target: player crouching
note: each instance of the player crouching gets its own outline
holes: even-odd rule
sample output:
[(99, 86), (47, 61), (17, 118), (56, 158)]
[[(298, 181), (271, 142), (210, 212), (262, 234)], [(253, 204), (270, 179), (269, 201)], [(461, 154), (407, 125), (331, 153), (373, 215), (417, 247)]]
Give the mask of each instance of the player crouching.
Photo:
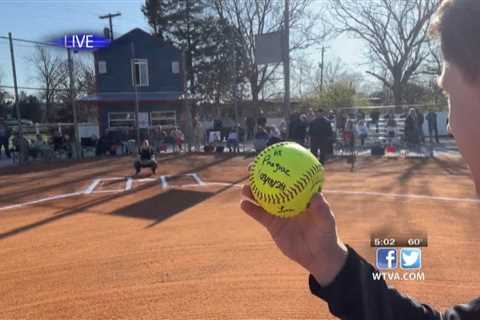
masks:
[(155, 174), (157, 166), (153, 149), (150, 145), (148, 140), (144, 140), (138, 152), (138, 156), (134, 163), (134, 167), (136, 171), (136, 175), (140, 174), (141, 169), (147, 167), (151, 168), (153, 174)]

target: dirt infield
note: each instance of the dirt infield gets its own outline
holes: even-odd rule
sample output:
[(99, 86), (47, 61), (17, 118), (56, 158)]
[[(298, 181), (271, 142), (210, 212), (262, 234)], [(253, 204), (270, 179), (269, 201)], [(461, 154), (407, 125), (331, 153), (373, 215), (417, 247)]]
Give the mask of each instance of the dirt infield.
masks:
[[(172, 155), (159, 158), (159, 168), (155, 177), (143, 170), (140, 177), (130, 178), (133, 171), (131, 158), (36, 165), (25, 168), (0, 168), (0, 319), (112, 319), (332, 319), (325, 303), (309, 294), (306, 272), (282, 256), (264, 230), (239, 209), (240, 194), (238, 186), (246, 181), (248, 164), (253, 157), (241, 156)], [(480, 239), (480, 202), (474, 200), (474, 188), (466, 166), (460, 160), (446, 159), (409, 160), (381, 159), (360, 162), (356, 171), (351, 173), (346, 162), (328, 163), (325, 192), (335, 212), (341, 237), (371, 262), (375, 263), (375, 250), (370, 247), (371, 233), (412, 235), (427, 233), (429, 245), (423, 252), (423, 263), (426, 281), (391, 282), (403, 292), (441, 309), (455, 303), (463, 303), (477, 296), (480, 283), (479, 262), (476, 246)]]

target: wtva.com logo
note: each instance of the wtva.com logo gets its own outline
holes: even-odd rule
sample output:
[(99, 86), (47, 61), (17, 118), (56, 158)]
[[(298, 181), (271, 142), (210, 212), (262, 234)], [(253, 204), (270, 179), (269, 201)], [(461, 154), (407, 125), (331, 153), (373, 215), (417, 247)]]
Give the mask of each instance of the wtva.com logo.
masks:
[(378, 248), (376, 254), (376, 265), (379, 270), (391, 270), (399, 268), (406, 270), (411, 270), (420, 269), (422, 266), (422, 253), (420, 248), (402, 248), (399, 250), (395, 248)]

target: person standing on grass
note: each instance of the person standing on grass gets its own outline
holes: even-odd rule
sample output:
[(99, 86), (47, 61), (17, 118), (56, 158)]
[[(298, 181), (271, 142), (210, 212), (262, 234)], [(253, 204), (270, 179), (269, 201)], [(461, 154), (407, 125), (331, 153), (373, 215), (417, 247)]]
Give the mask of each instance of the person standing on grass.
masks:
[(200, 152), (205, 140), (205, 131), (203, 126), (198, 116), (194, 118), (193, 123), (193, 132), (194, 142), (195, 152)]
[(407, 116), (405, 122), (405, 127), (404, 131), (405, 135), (405, 139), (407, 143), (409, 149), (414, 148), (416, 149), (420, 141), (420, 137), (418, 131), (418, 120), (416, 111), (414, 108), (410, 108)]
[(10, 157), (10, 150), (9, 146), (10, 132), (8, 127), (5, 123), (3, 119), (0, 119), (0, 159), (1, 157), (1, 152), (2, 146), (3, 146), (5, 154), (9, 159)]
[[(269, 231), (280, 250), (288, 257), (306, 269), (310, 274), (308, 281), (310, 289), (313, 294), (326, 302), (332, 314), (344, 320), (427, 320), (455, 320), (480, 319), (480, 297), (468, 303), (454, 306), (442, 312), (400, 293), (394, 288), (387, 286), (384, 280), (373, 280), (371, 272), (376, 272), (374, 267), (341, 239), (335, 223), (335, 217), (323, 194), (316, 194), (303, 214), (291, 219), (278, 218), (268, 214), (256, 204), (247, 184), (242, 192), (245, 198), (241, 203), (241, 208)], [(432, 33), (440, 36), (444, 61), (442, 74), (439, 79), (439, 84), (449, 96), (449, 125), (461, 152), (471, 171), (477, 193), (480, 198), (480, 143), (478, 139), (480, 135), (480, 40), (480, 0), (443, 0), (436, 13), (432, 26)]]
[(181, 130), (181, 129), (177, 127), (174, 132), (175, 139), (176, 143), (176, 145), (179, 149), (180, 152), (184, 151), (183, 150), (183, 144), (185, 140), (185, 138), (184, 134)]
[(357, 131), (360, 139), (361, 145), (361, 147), (363, 147), (368, 136), (369, 131), (368, 128), (367, 123), (366, 125), (365, 120), (360, 120), (357, 125)]
[(263, 110), (260, 110), (258, 119), (257, 120), (257, 129), (261, 127), (264, 128), (266, 128), (267, 123), (267, 119), (266, 118)]
[(333, 131), (329, 120), (325, 116), (323, 109), (319, 109), (317, 112), (316, 117), (310, 124), (308, 131), (309, 131), (310, 141), (310, 148), (312, 153), (318, 158), (318, 151), (320, 151), (319, 161), (324, 165), (330, 149), (331, 149), (330, 145), (332, 142), (333, 135)]
[(247, 116), (245, 123), (246, 123), (247, 133), (247, 141), (253, 139), (254, 135), (255, 123), (255, 119), (251, 116)]
[(393, 111), (386, 116), (387, 121), (386, 122), (386, 133), (387, 141), (389, 145), (392, 145), (394, 139), (396, 135), (396, 129), (397, 125)]
[(427, 114), (426, 118), (428, 123), (429, 135), (430, 139), (430, 143), (433, 143), (433, 133), (435, 136), (435, 140), (438, 145), (439, 141), (438, 132), (437, 120), (437, 116), (436, 112), (432, 111), (431, 111)]
[(302, 142), (301, 145), (306, 146), (306, 144), (307, 130), (309, 125), (308, 122), (307, 115), (302, 113), (299, 118), (299, 121), (297, 129), (297, 135), (298, 141)]
[(380, 111), (379, 113), (378, 109), (374, 109), (370, 114), (371, 122), (369, 123), (375, 124), (376, 128), (376, 133), (380, 132), (379, 131), (379, 127)]
[(290, 124), (290, 139), (295, 142), (298, 143), (303, 146), (306, 146), (306, 141), (307, 129), (308, 125), (307, 118), (305, 114), (301, 114), (301, 115), (296, 114)]
[(424, 120), (425, 120), (423, 112), (417, 108), (415, 108), (416, 113), (417, 117), (417, 124), (418, 122), (417, 129), (420, 143), (425, 143), (425, 137), (423, 129)]

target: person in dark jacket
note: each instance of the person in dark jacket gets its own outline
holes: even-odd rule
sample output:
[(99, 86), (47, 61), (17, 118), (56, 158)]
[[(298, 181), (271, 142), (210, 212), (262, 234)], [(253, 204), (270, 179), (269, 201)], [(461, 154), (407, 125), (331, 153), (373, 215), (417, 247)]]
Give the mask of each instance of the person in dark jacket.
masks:
[(247, 140), (249, 140), (253, 139), (254, 135), (255, 124), (255, 120), (253, 117), (249, 116), (247, 116), (245, 121), (247, 129)]
[(420, 143), (425, 143), (425, 137), (423, 129), (424, 121), (425, 121), (425, 117), (422, 111), (417, 108), (415, 108), (417, 117), (417, 130), (419, 138)]
[(291, 118), (293, 119), (292, 120), (290, 126), (290, 139), (304, 146), (306, 145), (306, 136), (308, 124), (306, 115), (304, 114), (298, 115), (298, 114)]
[(416, 110), (412, 107), (409, 111), (405, 121), (405, 127), (404, 131), (405, 135), (405, 139), (410, 150), (411, 148), (415, 149), (418, 145), (420, 142), (420, 137), (418, 129), (418, 124), (419, 122), (417, 116)]
[(0, 119), (0, 157), (1, 159), (2, 151), (2, 146), (3, 146), (5, 154), (9, 159), (10, 157), (10, 150), (9, 143), (10, 135), (10, 131), (8, 127), (4, 122), (3, 119)]
[(330, 151), (333, 137), (333, 132), (330, 121), (326, 118), (323, 110), (319, 109), (314, 120), (310, 123), (309, 130), (310, 139), (311, 145), (310, 143), (311, 152), (316, 156), (318, 156), (318, 151), (320, 151), (319, 161), (324, 164)]
[(266, 118), (263, 110), (260, 110), (259, 115), (259, 117), (257, 119), (257, 128), (261, 127), (266, 128), (267, 123), (267, 119)]
[(371, 122), (373, 124), (375, 124), (376, 128), (376, 133), (380, 132), (379, 131), (379, 125), (380, 113), (378, 109), (374, 109), (370, 114)]
[[(343, 243), (337, 231), (334, 216), (327, 201), (322, 194), (314, 195), (307, 210), (301, 215), (290, 219), (284, 219), (267, 214), (253, 199), (249, 185), (243, 188), (242, 194), (245, 198), (241, 203), (241, 208), (266, 228), (281, 251), (288, 257), (306, 269), (310, 274), (308, 279), (311, 292), (328, 303), (329, 311), (338, 318), (346, 320), (448, 320), (467, 320), (480, 319), (480, 298), (476, 298), (468, 303), (454, 306), (442, 312), (400, 293), (382, 280), (373, 280), (372, 273), (375, 269), (350, 246)], [(449, 96), (449, 125), (465, 160), (468, 164), (471, 171), (477, 193), (480, 198), (480, 125), (480, 65), (478, 61), (480, 54), (480, 0), (442, 0), (432, 24), (432, 32), (440, 35), (442, 43), (441, 47), (445, 60), (442, 74), (439, 79), (439, 84)]]
[(429, 135), (430, 139), (430, 143), (433, 143), (433, 135), (435, 138), (435, 140), (438, 145), (439, 141), (438, 131), (437, 120), (437, 116), (436, 112), (432, 111), (431, 111), (427, 114), (426, 118), (428, 123)]

